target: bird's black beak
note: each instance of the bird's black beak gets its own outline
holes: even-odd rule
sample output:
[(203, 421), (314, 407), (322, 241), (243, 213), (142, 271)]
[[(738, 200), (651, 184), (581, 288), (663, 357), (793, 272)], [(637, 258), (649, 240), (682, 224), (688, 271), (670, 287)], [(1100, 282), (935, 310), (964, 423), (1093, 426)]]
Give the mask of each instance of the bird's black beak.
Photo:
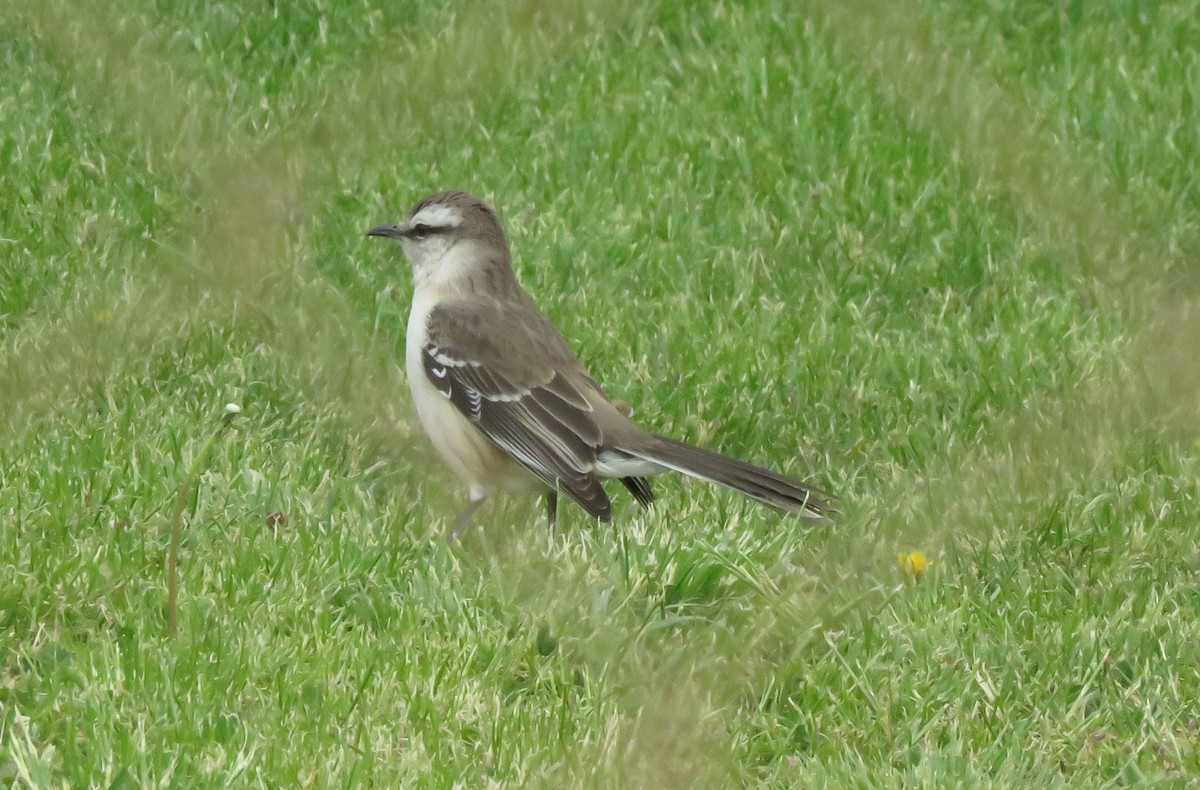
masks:
[(403, 230), (400, 225), (394, 224), (385, 224), (370, 228), (365, 234), (366, 236), (381, 237), (399, 239), (405, 235)]

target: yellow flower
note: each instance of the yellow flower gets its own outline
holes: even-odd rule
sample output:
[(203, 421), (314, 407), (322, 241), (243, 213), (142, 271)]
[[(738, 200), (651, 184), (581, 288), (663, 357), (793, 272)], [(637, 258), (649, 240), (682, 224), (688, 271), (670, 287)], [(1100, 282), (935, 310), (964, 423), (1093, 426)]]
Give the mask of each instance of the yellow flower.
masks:
[(922, 551), (915, 551), (904, 552), (897, 554), (897, 563), (902, 573), (910, 575), (919, 580), (928, 565), (928, 561)]

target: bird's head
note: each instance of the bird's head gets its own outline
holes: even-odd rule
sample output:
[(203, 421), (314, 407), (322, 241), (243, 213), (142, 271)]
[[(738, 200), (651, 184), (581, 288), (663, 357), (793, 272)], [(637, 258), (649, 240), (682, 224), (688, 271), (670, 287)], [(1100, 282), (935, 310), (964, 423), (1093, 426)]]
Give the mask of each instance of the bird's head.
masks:
[(429, 196), (419, 201), (399, 223), (376, 226), (366, 231), (366, 235), (395, 239), (400, 244), (417, 277), (444, 277), (451, 273), (437, 271), (449, 267), (459, 268), (473, 260), (508, 263), (508, 244), (501, 225), (495, 213), (486, 202), (463, 191), (446, 191)]

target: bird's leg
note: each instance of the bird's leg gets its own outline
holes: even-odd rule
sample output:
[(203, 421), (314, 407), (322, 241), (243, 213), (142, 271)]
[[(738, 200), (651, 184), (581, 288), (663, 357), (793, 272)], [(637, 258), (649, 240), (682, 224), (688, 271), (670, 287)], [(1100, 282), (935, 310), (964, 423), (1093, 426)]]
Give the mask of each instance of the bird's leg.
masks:
[(558, 494), (556, 490), (550, 490), (545, 495), (544, 499), (546, 506), (546, 513), (549, 526), (553, 529), (556, 524), (557, 518), (557, 508)]
[(486, 494), (481, 494), (476, 497), (473, 491), (468, 505), (455, 521), (453, 528), (446, 533), (446, 539), (448, 543), (453, 543), (466, 528), (471, 524), (474, 515), (478, 508), (485, 501)]

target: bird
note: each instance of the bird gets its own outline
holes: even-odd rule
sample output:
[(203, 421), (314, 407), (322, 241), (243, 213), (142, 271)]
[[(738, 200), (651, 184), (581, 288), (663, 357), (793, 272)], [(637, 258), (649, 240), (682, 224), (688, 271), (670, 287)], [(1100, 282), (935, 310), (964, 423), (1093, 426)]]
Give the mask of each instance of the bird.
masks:
[(726, 487), (774, 508), (810, 519), (826, 519), (836, 512), (833, 495), (811, 485), (757, 465), (643, 430), (630, 419), (628, 406), (609, 397), (581, 363), (562, 334), (540, 310), (514, 274), (508, 241), (498, 215), (486, 201), (464, 191), (443, 191), (420, 199), (400, 222), (370, 227), (365, 236), (396, 240), (412, 268), (413, 294), (406, 332), (405, 367), (417, 418), (439, 455), (466, 487), (469, 503), (446, 536), (452, 542), (473, 520), (477, 509), (495, 488), (543, 495), (549, 524), (555, 524), (559, 493), (603, 523), (612, 520), (612, 503), (600, 481), (616, 477), (644, 509), (656, 500), (648, 477), (670, 470)]

